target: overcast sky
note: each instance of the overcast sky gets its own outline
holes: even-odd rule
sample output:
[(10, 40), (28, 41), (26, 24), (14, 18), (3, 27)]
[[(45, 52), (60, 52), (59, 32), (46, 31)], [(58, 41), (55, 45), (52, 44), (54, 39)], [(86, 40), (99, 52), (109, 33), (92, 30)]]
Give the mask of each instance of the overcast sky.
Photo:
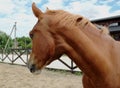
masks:
[(14, 24), (14, 22), (17, 22), (17, 37), (26, 36), (28, 36), (29, 32), (33, 27), (35, 24), (37, 20), (34, 16), (32, 12), (31, 7), (32, 2), (35, 2), (40, 9), (44, 12), (47, 6), (50, 9), (63, 9), (72, 13), (77, 14), (83, 15), (85, 17), (89, 18), (90, 20), (93, 19), (97, 19), (107, 17), (113, 16), (120, 15), (120, 0), (0, 0), (0, 30), (6, 32), (8, 34), (10, 34), (10, 32)]

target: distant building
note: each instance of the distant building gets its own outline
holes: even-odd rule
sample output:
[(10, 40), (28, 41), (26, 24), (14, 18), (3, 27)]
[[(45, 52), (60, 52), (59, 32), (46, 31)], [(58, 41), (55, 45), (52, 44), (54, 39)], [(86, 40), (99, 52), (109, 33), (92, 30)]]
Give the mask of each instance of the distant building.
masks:
[(92, 23), (104, 26), (108, 27), (110, 31), (111, 36), (113, 36), (113, 38), (119, 41), (120, 41), (120, 15), (116, 16), (114, 16), (100, 19), (92, 20), (91, 21)]

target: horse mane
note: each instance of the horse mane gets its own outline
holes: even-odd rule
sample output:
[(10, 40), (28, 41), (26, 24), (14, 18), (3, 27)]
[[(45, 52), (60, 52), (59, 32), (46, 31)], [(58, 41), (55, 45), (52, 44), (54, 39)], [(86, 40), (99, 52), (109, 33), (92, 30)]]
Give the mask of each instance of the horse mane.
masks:
[(110, 34), (110, 33), (109, 29), (105, 26), (97, 25), (99, 24), (94, 24), (100, 31), (101, 29), (101, 33), (106, 34)]
[(84, 17), (80, 15), (75, 15), (63, 10), (49, 10), (47, 9), (46, 13), (52, 15), (54, 15), (55, 19), (53, 20), (58, 24), (59, 22), (59, 25), (70, 28), (72, 28), (76, 26), (80, 27), (84, 27), (89, 23), (91, 23), (89, 20)]
[(102, 27), (101, 30), (102, 33), (106, 34), (110, 34), (110, 33), (107, 27)]

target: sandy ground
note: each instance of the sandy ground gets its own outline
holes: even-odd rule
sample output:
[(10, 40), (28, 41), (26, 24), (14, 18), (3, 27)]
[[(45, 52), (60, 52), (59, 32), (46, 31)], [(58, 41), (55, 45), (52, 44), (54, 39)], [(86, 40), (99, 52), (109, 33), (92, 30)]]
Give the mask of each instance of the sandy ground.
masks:
[(23, 66), (13, 65), (6, 64), (0, 63), (0, 88), (82, 88), (82, 84), (81, 79), (82, 81), (82, 76), (77, 76), (70, 73), (65, 73), (55, 72), (47, 70), (43, 70), (41, 74), (39, 75), (35, 75), (31, 74), (27, 68)]

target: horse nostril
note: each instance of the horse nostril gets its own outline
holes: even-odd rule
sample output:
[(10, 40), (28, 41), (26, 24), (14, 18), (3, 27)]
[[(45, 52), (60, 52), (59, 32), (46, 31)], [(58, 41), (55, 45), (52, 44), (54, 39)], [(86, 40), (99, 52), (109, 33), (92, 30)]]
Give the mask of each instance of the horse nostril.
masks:
[(33, 64), (32, 66), (31, 64), (30, 71), (32, 73), (34, 73), (36, 68), (35, 69), (35, 64)]

